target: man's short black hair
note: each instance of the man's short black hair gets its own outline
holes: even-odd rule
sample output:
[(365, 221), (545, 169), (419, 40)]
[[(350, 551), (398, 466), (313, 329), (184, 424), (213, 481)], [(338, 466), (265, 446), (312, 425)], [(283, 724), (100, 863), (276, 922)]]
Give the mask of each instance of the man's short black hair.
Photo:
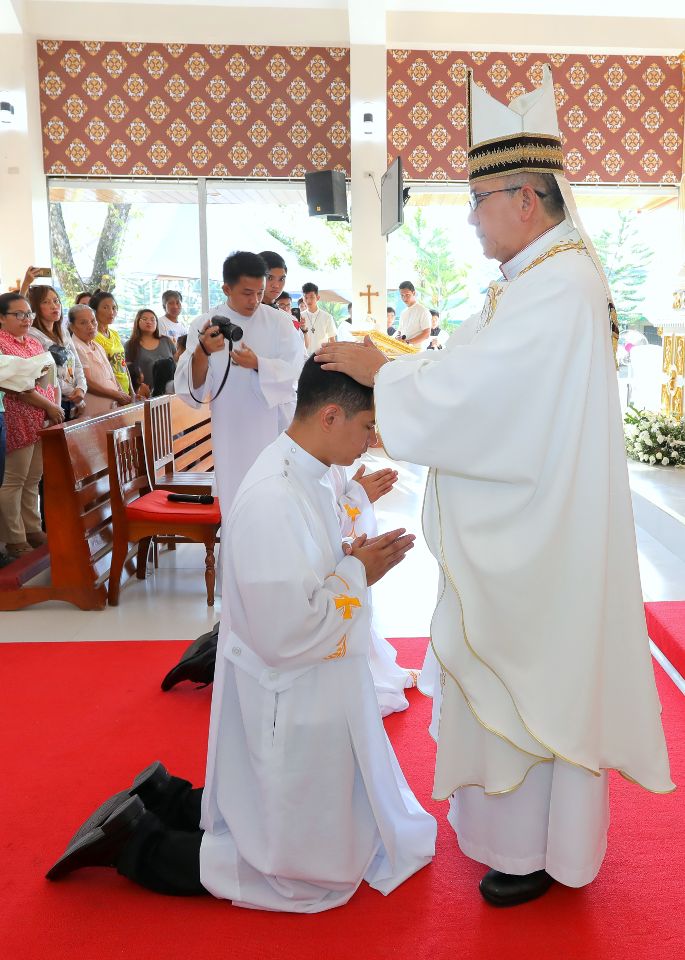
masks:
[(276, 299), (276, 302), (287, 300), (292, 300), (291, 296), (288, 292), (284, 290)]
[(269, 270), (274, 269), (283, 269), (287, 275), (287, 266), (283, 257), (279, 254), (273, 251), (267, 251), (269, 250), (260, 252), (259, 256), (264, 260)]
[(340, 372), (323, 370), (322, 365), (316, 362), (312, 354), (305, 363), (299, 378), (297, 390), (297, 402), (295, 414), (296, 419), (305, 419), (326, 404), (336, 404), (341, 408), (348, 419), (363, 411), (372, 410), (374, 406), (374, 395), (373, 388), (362, 385), (347, 375)]
[(223, 264), (223, 280), (226, 285), (235, 285), (241, 276), (257, 279), (261, 279), (266, 277), (268, 270), (267, 264), (260, 255), (245, 251), (236, 251), (226, 258)]
[(439, 311), (438, 311), (434, 309), (430, 309), (430, 313), (432, 317), (437, 318), (441, 317), (440, 316)]
[(399, 284), (399, 290), (407, 289), (415, 293), (415, 287), (411, 281), (404, 281)]
[(319, 289), (317, 285), (312, 282), (308, 282), (302, 285), (302, 294), (314, 293), (318, 295)]
[(392, 306), (388, 306), (387, 309), (387, 314), (391, 314), (394, 316), (396, 315), (396, 311), (395, 310)]

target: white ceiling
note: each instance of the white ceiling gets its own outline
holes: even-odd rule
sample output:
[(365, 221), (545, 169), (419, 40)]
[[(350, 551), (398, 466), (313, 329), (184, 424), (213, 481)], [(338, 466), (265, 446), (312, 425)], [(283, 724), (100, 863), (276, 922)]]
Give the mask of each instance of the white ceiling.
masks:
[(676, 54), (685, 49), (685, 0), (575, 0), (557, 4), (551, 0), (133, 0), (0, 0), (0, 34), (19, 34), (46, 39), (163, 42), (259, 44), (269, 45), (344, 46), (362, 44), (422, 49), (562, 51)]
[[(553, 16), (614, 17), (619, 18), (630, 17), (679, 19), (685, 21), (685, 3), (681, 0), (650, 0), (649, 5), (642, 0), (623, 0), (620, 4), (615, 0), (574, 0), (572, 7), (567, 3), (552, 3), (547, 0), (386, 0), (380, 3), (387, 11), (412, 12), (419, 14), (423, 12), (474, 14), (503, 14)], [(347, 9), (348, 0), (294, 0), (290, 3), (279, 0), (214, 0), (201, 0), (201, 6), (232, 7), (236, 8), (305, 9), (336, 10)], [(80, 0), (83, 6), (101, 3), (135, 6), (188, 6), (188, 0)], [(66, 0), (41, 0), (42, 3), (65, 5)], [(366, 7), (376, 6), (376, 0), (366, 0)], [(33, 0), (23, 0), (24, 6), (31, 6)], [(2, 0), (2, 3), (12, 4), (12, 0)]]

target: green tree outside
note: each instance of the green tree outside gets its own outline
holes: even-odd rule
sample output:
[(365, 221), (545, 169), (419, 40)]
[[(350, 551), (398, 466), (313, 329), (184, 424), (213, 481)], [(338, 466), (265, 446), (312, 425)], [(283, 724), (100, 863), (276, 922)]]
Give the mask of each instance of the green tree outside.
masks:
[[(450, 317), (450, 312), (458, 308), (467, 301), (467, 280), (470, 267), (467, 263), (455, 264), (452, 253), (452, 245), (448, 231), (442, 227), (430, 227), (422, 207), (409, 208), (402, 232), (413, 253), (413, 280), (420, 301), (430, 308), (439, 311), (442, 329), (452, 329), (458, 325)], [(398, 302), (398, 310), (403, 307)]]
[(618, 211), (616, 225), (612, 228), (604, 228), (594, 240), (595, 246), (604, 267), (613, 296), (618, 318), (619, 326), (622, 331), (629, 327), (642, 329), (649, 321), (642, 309), (645, 298), (642, 288), (646, 280), (648, 268), (655, 254), (653, 249), (639, 241), (636, 221), (637, 213), (633, 211)]

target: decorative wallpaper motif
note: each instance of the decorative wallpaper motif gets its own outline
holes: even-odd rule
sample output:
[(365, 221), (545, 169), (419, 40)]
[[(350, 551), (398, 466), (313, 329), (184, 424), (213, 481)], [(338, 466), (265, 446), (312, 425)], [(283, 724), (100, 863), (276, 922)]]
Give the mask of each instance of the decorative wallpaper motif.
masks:
[(82, 42), (38, 40), (38, 52), (45, 172), (51, 174), (279, 177), (303, 177), (306, 170), (336, 169), (349, 174), (349, 49), (325, 48)]
[(683, 125), (683, 76), (679, 57), (554, 54), (496, 53), (390, 50), (388, 54), (388, 159), (401, 154), (407, 179), (466, 180), (466, 83), (468, 67), (474, 69), (474, 80), (503, 103), (542, 83), (542, 64), (550, 63), (555, 81), (556, 102), (568, 179), (574, 182), (679, 183), (682, 173)]

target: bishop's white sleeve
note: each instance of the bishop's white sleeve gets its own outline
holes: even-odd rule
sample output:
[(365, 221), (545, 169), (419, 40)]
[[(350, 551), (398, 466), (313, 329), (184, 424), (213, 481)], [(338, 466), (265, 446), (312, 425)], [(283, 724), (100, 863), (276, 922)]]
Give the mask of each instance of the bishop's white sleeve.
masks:
[[(548, 450), (565, 439), (558, 436), (557, 415), (570, 404), (582, 404), (591, 363), (593, 312), (586, 299), (571, 295), (559, 271), (544, 284), (535, 271), (517, 281), (521, 288), (515, 305), (498, 324), (499, 315), (469, 343), (457, 335), (448, 342), (447, 348), (432, 358), (400, 359), (382, 366), (375, 383), (376, 418), (386, 451), (394, 458), (422, 464), (462, 476), (496, 482), (506, 482), (536, 477)], [(574, 396), (560, 395), (560, 385), (574, 383)]]
[(289, 317), (284, 313), (278, 341), (278, 355), (274, 357), (259, 357), (257, 375), (258, 388), (270, 408), (294, 402), (296, 398), (295, 386), (306, 359), (306, 355), (302, 338), (295, 329)]
[(321, 554), (308, 523), (295, 505), (284, 477), (261, 483), (259, 500), (247, 493), (235, 507), (229, 530), (229, 574), (232, 578), (231, 592), (236, 589), (240, 600), (231, 613), (236, 633), (248, 640), (250, 647), (269, 667), (280, 670), (298, 669), (353, 655), (367, 656), (369, 611), (365, 569), (360, 560), (347, 556), (322, 577), (313, 566)]
[(16, 392), (23, 392), (35, 389), (36, 382), (41, 376), (44, 368), (54, 367), (53, 357), (47, 352), (33, 357), (23, 358), (0, 354), (0, 389)]

